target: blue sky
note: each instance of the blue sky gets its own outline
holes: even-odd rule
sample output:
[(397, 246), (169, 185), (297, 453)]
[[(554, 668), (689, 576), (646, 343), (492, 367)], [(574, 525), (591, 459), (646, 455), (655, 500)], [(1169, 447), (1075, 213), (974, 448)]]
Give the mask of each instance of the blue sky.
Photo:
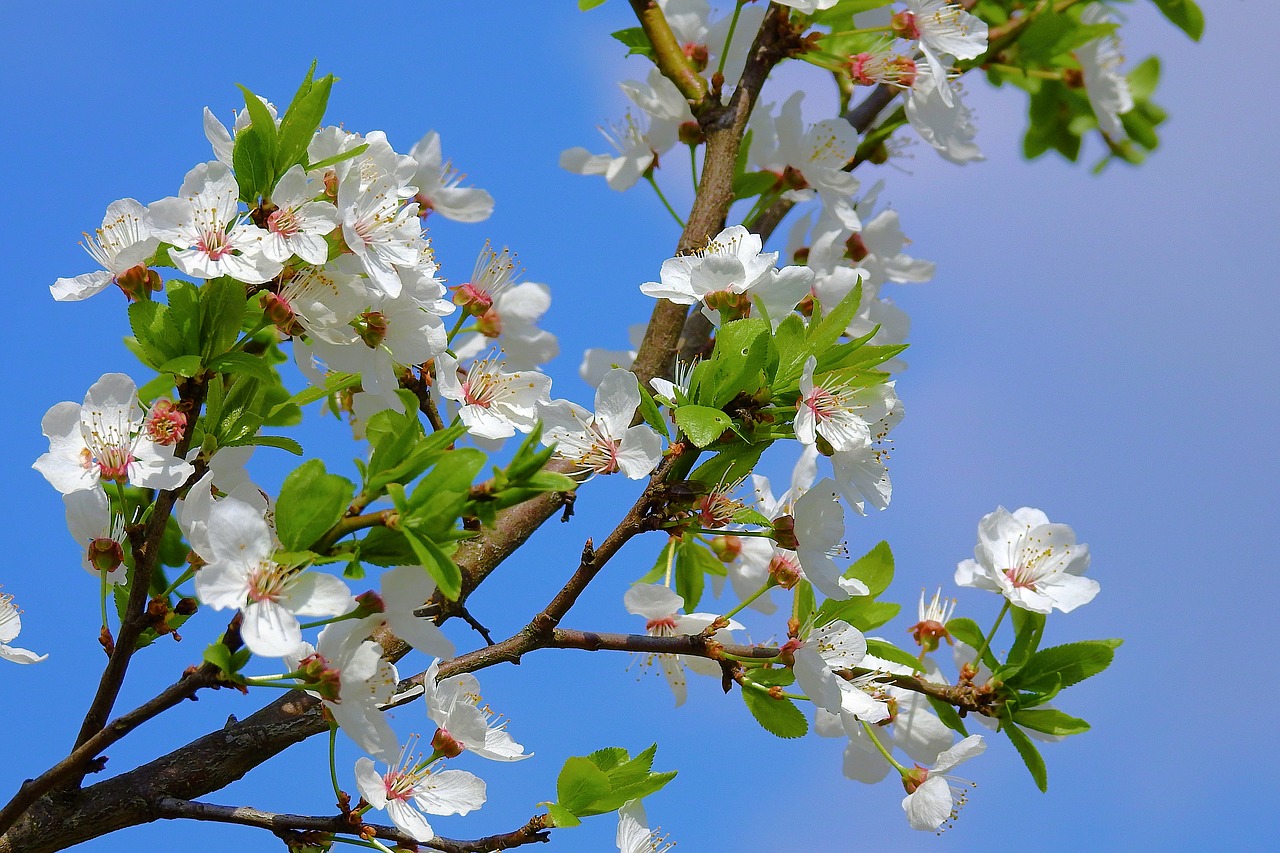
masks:
[[(949, 584), (954, 564), (972, 551), (978, 518), (998, 506), (1039, 506), (1089, 543), (1102, 594), (1085, 609), (1051, 619), (1049, 640), (1125, 637), (1114, 668), (1064, 696), (1060, 706), (1091, 721), (1095, 730), (1045, 750), (1051, 787), (1040, 795), (1003, 738), (964, 770), (979, 786), (955, 829), (940, 838), (907, 830), (893, 784), (868, 788), (842, 778), (838, 741), (781, 742), (754, 726), (737, 700), (702, 682), (678, 711), (662, 683), (613, 654), (543, 653), (480, 675), (488, 702), (511, 717), (511, 732), (538, 756), (517, 766), (457, 762), (487, 778), (491, 802), (473, 817), (437, 820), (439, 833), (468, 837), (514, 828), (551, 797), (562, 758), (612, 744), (638, 750), (657, 739), (658, 767), (682, 772), (647, 808), (683, 850), (859, 849), (876, 841), (900, 849), (976, 849), (1005, 834), (1047, 850), (1259, 845), (1271, 834), (1241, 816), (1265, 812), (1268, 771), (1278, 757), (1272, 707), (1280, 697), (1257, 653), (1268, 650), (1278, 596), (1269, 516), (1277, 508), (1277, 301), (1274, 143), (1280, 119), (1240, 69), (1263, 61), (1236, 33), (1280, 30), (1280, 9), (1265, 0), (1207, 4), (1209, 31), (1197, 46), (1138, 3), (1124, 32), (1131, 63), (1158, 52), (1166, 68), (1157, 99), (1171, 112), (1160, 151), (1142, 168), (1113, 167), (1100, 177), (1050, 157), (1027, 165), (1019, 157), (1024, 104), (1020, 93), (969, 87), (988, 162), (957, 169), (918, 144), (901, 167), (863, 176), (883, 179), (918, 256), (939, 262), (937, 280), (894, 293), (913, 319), (909, 368), (897, 385), (909, 415), (896, 433), (893, 504), (886, 513), (849, 524), (855, 552), (888, 538), (900, 565), (892, 593), (909, 605), (922, 587)], [(104, 371), (142, 372), (121, 345), (124, 302), (112, 293), (75, 306), (52, 303), (46, 285), (92, 267), (76, 242), (116, 197), (149, 201), (175, 193), (187, 168), (210, 157), (199, 122), (205, 104), (224, 116), (238, 103), (237, 82), (286, 102), (311, 59), (338, 76), (329, 116), (354, 130), (383, 129), (402, 151), (432, 127), (442, 134), (446, 155), (497, 198), (495, 217), (480, 226), (430, 223), (445, 276), (461, 282), (486, 237), (518, 250), (529, 279), (550, 284), (555, 302), (544, 324), (560, 336), (563, 355), (552, 365), (557, 395), (590, 400), (575, 371), (583, 347), (620, 346), (650, 306), (636, 286), (655, 277), (678, 234), (652, 195), (638, 188), (624, 196), (555, 167), (560, 149), (599, 144), (593, 126), (622, 114), (615, 80), (644, 75), (642, 60), (625, 61), (607, 33), (632, 24), (620, 0), (585, 15), (561, 3), (383, 3), (357, 11), (334, 4), (222, 4), (217, 12), (137, 3), (55, 3), (6, 9), (0, 92), (10, 128), (3, 257), (16, 327), (7, 338), (0, 393), (8, 408), (0, 430), (10, 557), (0, 581), (25, 609), (21, 646), (54, 653), (38, 667), (5, 666), (0, 725), (9, 735), (0, 796), (65, 755), (99, 671), (95, 585), (79, 568), (57, 495), (29, 465), (45, 448), (38, 420), (57, 401), (75, 399)], [(563, 556), (606, 532), (631, 495), (629, 484), (600, 479), (582, 496), (574, 523), (544, 530), (473, 599), (472, 610), (500, 635), (518, 628), (571, 571)], [(210, 801), (294, 812), (329, 811), (323, 747), (318, 740), (266, 764)], [(180, 708), (110, 751), (110, 770), (122, 770), (258, 706), (226, 691)], [(661, 542), (632, 542), (565, 622), (573, 628), (626, 630), (621, 592), (650, 565)], [(155, 844), (234, 842), (244, 852), (280, 849), (270, 835), (245, 828), (162, 823), (121, 832), (81, 848), (106, 853)], [(140, 655), (119, 707), (133, 707), (197, 658), (214, 622), (196, 621), (182, 644), (164, 643)], [(358, 452), (337, 422), (311, 418), (303, 443), (338, 466)], [(612, 847), (613, 821), (599, 817), (556, 835), (553, 850), (596, 851)], [(959, 611), (987, 624), (998, 608), (989, 595), (964, 590)], [(254, 460), (259, 481), (276, 485), (291, 462), (268, 450)], [(416, 705), (397, 715), (398, 730), (429, 733)], [(907, 619), (882, 629), (902, 641)], [(464, 648), (475, 636), (449, 628)]]

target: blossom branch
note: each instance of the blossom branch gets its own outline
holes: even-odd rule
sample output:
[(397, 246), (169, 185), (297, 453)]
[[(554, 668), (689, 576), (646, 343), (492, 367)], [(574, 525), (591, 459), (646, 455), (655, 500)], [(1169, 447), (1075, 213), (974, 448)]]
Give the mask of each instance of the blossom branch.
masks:
[[(102, 675), (98, 689), (85, 716), (73, 748), (78, 748), (103, 729), (123, 683), (137, 640), (151, 623), (146, 614), (146, 604), (149, 598), (151, 578), (159, 557), (161, 542), (179, 490), (164, 490), (156, 497), (154, 508), (139, 541), (132, 541), (135, 565), (126, 608), (115, 645)], [(206, 377), (197, 377), (179, 385), (180, 407), (187, 415), (187, 427), (175, 447), (175, 456), (182, 458), (189, 448), (197, 419), (207, 393)]]
[[(280, 836), (290, 832), (310, 832), (358, 835), (367, 830), (375, 837), (414, 847), (421, 844), (395, 827), (350, 821), (346, 816), (338, 815), (330, 817), (272, 813), (249, 807), (233, 807), (166, 797), (154, 804), (155, 818), (196, 820), (236, 824), (267, 829)], [(523, 826), (510, 832), (467, 841), (436, 837), (422, 846), (445, 853), (480, 853), (509, 849), (531, 843), (549, 841), (545, 815), (537, 815)]]
[(646, 35), (654, 50), (655, 62), (663, 75), (673, 82), (688, 101), (695, 116), (715, 103), (708, 98), (709, 93), (706, 81), (691, 67), (682, 47), (678, 42), (657, 0), (631, 0), (631, 5)]

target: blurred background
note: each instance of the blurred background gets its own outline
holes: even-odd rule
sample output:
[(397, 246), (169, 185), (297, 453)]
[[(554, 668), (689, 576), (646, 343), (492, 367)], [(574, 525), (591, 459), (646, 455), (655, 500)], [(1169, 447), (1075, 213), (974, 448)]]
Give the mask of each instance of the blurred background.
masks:
[[(535, 758), (515, 765), (456, 760), (489, 782), (489, 804), (475, 815), (432, 820), (440, 835), (474, 837), (516, 828), (551, 798), (562, 759), (614, 744), (636, 752), (657, 740), (656, 769), (680, 769), (678, 780), (646, 802), (651, 821), (687, 850), (985, 849), (1000, 842), (1046, 850), (1266, 846), (1269, 768), (1278, 760), (1273, 671), (1255, 656), (1272, 645), (1278, 586), (1269, 522), (1277, 510), (1277, 321), (1275, 140), (1280, 124), (1261, 49), (1238, 35), (1280, 31), (1280, 7), (1267, 0), (1206, 2), (1207, 34), (1195, 45), (1142, 1), (1125, 7), (1124, 43), (1130, 66), (1156, 52), (1165, 65), (1156, 100), (1170, 112), (1159, 151), (1137, 170), (1120, 164), (1091, 176), (1097, 146), (1075, 166), (1050, 155), (1030, 164), (1020, 158), (1026, 96), (973, 81), (967, 88), (987, 160), (960, 169), (918, 144), (887, 167), (860, 173), (865, 186), (882, 177), (916, 256), (938, 262), (935, 282), (890, 290), (914, 321), (899, 390), (909, 416), (895, 433), (894, 502), (886, 512), (848, 524), (855, 554), (887, 538), (899, 568), (887, 597), (908, 605), (881, 633), (903, 643), (920, 589), (943, 584), (963, 614), (989, 626), (999, 600), (951, 585), (955, 563), (971, 554), (979, 518), (996, 507), (1038, 506), (1089, 544), (1102, 593), (1089, 607), (1050, 619), (1046, 643), (1123, 636), (1114, 667), (1064, 695), (1059, 707), (1090, 720), (1093, 731), (1044, 748), (1050, 789), (1041, 795), (1003, 736), (962, 773), (979, 784), (954, 829), (939, 838), (907, 828), (895, 783), (864, 787), (840, 775), (842, 742), (813, 737), (786, 743), (765, 732), (714, 681), (694, 680), (688, 705), (676, 710), (661, 678), (617, 653), (533, 653), (520, 665), (480, 673), (486, 699)], [(0, 799), (67, 753), (100, 671), (96, 583), (79, 568), (59, 497), (29, 465), (46, 449), (39, 418), (58, 400), (77, 400), (104, 371), (149, 378), (118, 341), (128, 330), (118, 291), (78, 304), (54, 304), (47, 285), (95, 267), (76, 243), (117, 197), (147, 201), (174, 194), (189, 167), (212, 157), (200, 125), (206, 104), (228, 123), (242, 84), (286, 104), (312, 59), (338, 76), (327, 120), (364, 133), (379, 128), (404, 152), (430, 128), (441, 132), (446, 156), (497, 199), (495, 216), (478, 226), (429, 220), (444, 277), (462, 283), (486, 238), (517, 250), (529, 280), (548, 283), (555, 301), (542, 324), (561, 337), (554, 395), (591, 403), (575, 371), (584, 347), (625, 348), (628, 324), (646, 319), (652, 303), (637, 290), (673, 251), (678, 230), (645, 185), (623, 196), (557, 167), (559, 151), (577, 145), (603, 151), (595, 125), (620, 118), (626, 105), (616, 83), (648, 72), (607, 34), (635, 23), (620, 0), (583, 15), (570, 3), (230, 3), (211, 8), (122, 2), (6, 4), (0, 85), (9, 166), (0, 250), (15, 328), (5, 337), (1, 472), (9, 554), (0, 582), (25, 610), (20, 646), (53, 654), (39, 666), (2, 666)], [(632, 483), (601, 477), (584, 490), (571, 525), (549, 524), (470, 601), (471, 611), (500, 637), (518, 629), (566, 579), (585, 537), (602, 537), (634, 496)], [(208, 801), (304, 814), (332, 812), (322, 737), (264, 764)], [(109, 751), (111, 773), (129, 768), (273, 699), (222, 691), (176, 709)], [(99, 853), (182, 846), (277, 851), (280, 842), (258, 829), (157, 822), (82, 845)], [(621, 553), (564, 623), (585, 630), (641, 630), (620, 603), (627, 585), (650, 567), (662, 541), (640, 538)], [(139, 655), (117, 709), (133, 708), (195, 661), (221, 621), (206, 618)], [(310, 412), (299, 438), (340, 471), (361, 451), (344, 423)], [(615, 821), (605, 816), (553, 834), (556, 851), (612, 850)], [(256, 481), (273, 490), (296, 462), (284, 452), (260, 448), (250, 466)], [(674, 160), (666, 184), (675, 207), (688, 210), (688, 176)], [(431, 734), (420, 704), (396, 712), (397, 731)], [(821, 119), (827, 93), (815, 82), (807, 118)], [(765, 100), (814, 78), (787, 72)], [(356, 750), (344, 747), (339, 766), (349, 790)], [(479, 638), (452, 622), (447, 630), (463, 650)]]

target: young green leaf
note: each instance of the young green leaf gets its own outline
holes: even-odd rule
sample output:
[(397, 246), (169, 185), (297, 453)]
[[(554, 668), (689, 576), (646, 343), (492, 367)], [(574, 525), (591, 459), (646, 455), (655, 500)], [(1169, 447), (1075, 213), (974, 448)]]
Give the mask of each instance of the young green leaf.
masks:
[(1114, 650), (1120, 643), (1119, 639), (1075, 642), (1040, 650), (1030, 657), (1010, 684), (1021, 690), (1039, 692), (1052, 685), (1053, 678), (1061, 679), (1061, 688), (1068, 687), (1105, 670), (1111, 663), (1114, 657)]
[(716, 441), (731, 425), (731, 418), (721, 410), (704, 406), (690, 405), (675, 409), (675, 422), (696, 447), (703, 448)]
[(574, 756), (567, 759), (559, 775), (557, 782), (557, 801), (560, 806), (575, 815), (583, 815), (596, 800), (609, 794), (612, 786), (608, 777), (596, 764), (586, 757)]
[(1017, 711), (1013, 718), (1015, 723), (1024, 727), (1047, 734), (1064, 736), (1087, 732), (1091, 727), (1085, 720), (1071, 716), (1056, 709), (1031, 709)]
[(284, 481), (275, 509), (277, 533), (283, 547), (287, 550), (302, 550), (308, 548), (341, 519), (354, 495), (355, 485), (345, 478), (326, 472), (324, 462), (314, 458), (297, 467)]
[(765, 693), (746, 686), (741, 692), (746, 706), (758, 723), (766, 730), (778, 737), (786, 739), (800, 738), (808, 732), (808, 724), (804, 713), (788, 698), (775, 699)]
[(1030, 772), (1038, 788), (1043, 792), (1047, 790), (1047, 771), (1042, 757), (1030, 738), (1016, 726), (1006, 722), (1002, 729), (1009, 738)]

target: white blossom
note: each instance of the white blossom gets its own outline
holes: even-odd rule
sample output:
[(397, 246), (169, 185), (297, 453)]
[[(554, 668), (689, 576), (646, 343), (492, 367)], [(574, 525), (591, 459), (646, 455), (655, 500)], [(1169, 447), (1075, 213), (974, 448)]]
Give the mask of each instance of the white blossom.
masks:
[[(700, 634), (719, 618), (716, 614), (706, 613), (681, 614), (677, 612), (684, 606), (683, 598), (667, 587), (657, 584), (638, 584), (632, 585), (624, 595), (624, 605), (629, 613), (645, 618), (647, 635), (659, 637)], [(687, 699), (687, 684), (684, 673), (686, 667), (699, 674), (715, 677), (721, 673), (716, 662), (698, 656), (669, 654), (649, 655), (648, 660), (656, 659), (679, 707)], [(734, 640), (731, 631), (744, 629), (742, 625), (733, 620), (728, 620), (728, 624), (714, 633), (712, 639), (720, 643), (730, 643)]]
[(415, 144), (408, 155), (416, 162), (417, 170), (409, 181), (417, 188), (416, 200), (423, 216), (434, 210), (447, 219), (469, 223), (478, 222), (488, 218), (493, 211), (494, 201), (491, 195), (483, 189), (458, 186), (465, 176), (457, 172), (449, 161), (444, 160), (439, 134), (433, 129)]
[(146, 224), (147, 209), (133, 198), (126, 198), (114, 202), (108, 206), (101, 226), (94, 235), (84, 234), (85, 240), (82, 244), (88, 253), (104, 268), (100, 271), (88, 273), (71, 278), (60, 278), (49, 288), (56, 301), (78, 301), (98, 293), (117, 280), (120, 275), (141, 264), (155, 252), (161, 240), (151, 233)]
[(543, 444), (556, 445), (558, 455), (578, 463), (583, 469), (598, 474), (622, 473), (630, 479), (640, 479), (652, 472), (661, 459), (661, 439), (653, 429), (644, 424), (630, 425), (641, 402), (638, 381), (633, 373), (623, 368), (614, 368), (607, 373), (597, 389), (595, 415), (568, 400), (558, 400), (539, 405), (539, 417), (544, 425)]
[(496, 359), (477, 360), (464, 370), (460, 369), (456, 359), (444, 352), (436, 360), (436, 388), (440, 395), (459, 404), (459, 415), (473, 436), (486, 439), (500, 439), (512, 436), (517, 431), (528, 433), (534, 428), (539, 403), (549, 401), (550, 378), (535, 371), (506, 372)]
[(393, 824), (422, 844), (431, 841), (436, 834), (423, 815), (464, 815), (482, 806), (487, 798), (485, 781), (466, 771), (456, 770), (434, 770), (421, 765), (420, 758), (410, 755), (406, 746), (398, 763), (389, 767), (385, 773), (379, 774), (372, 760), (363, 757), (357, 760), (355, 768), (356, 783), (362, 797), (376, 809), (385, 810)]
[(14, 605), (12, 596), (8, 594), (0, 594), (0, 658), (21, 664), (27, 664), (44, 661), (49, 655), (39, 655), (29, 650), (8, 645), (12, 641), (16, 639), (21, 630), (21, 621), (18, 608)]
[[(1103, 133), (1114, 141), (1125, 140), (1127, 136), (1119, 117), (1134, 108), (1134, 100), (1127, 78), (1121, 70), (1124, 60), (1118, 38), (1113, 34), (1095, 39), (1076, 49), (1075, 55), (1081, 66), (1086, 94)], [(1096, 3), (1088, 6), (1080, 17), (1083, 24), (1092, 25), (1112, 23), (1113, 19), (1104, 4)]]

